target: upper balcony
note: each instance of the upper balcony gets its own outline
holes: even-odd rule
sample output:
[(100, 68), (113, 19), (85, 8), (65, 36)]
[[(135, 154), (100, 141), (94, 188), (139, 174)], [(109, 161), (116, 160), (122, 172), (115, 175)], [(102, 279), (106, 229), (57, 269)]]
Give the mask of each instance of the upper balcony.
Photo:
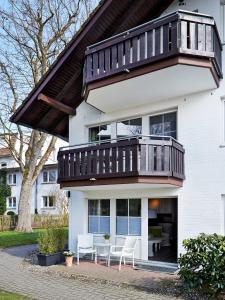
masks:
[(94, 144), (71, 146), (60, 149), (58, 156), (58, 181), (62, 187), (91, 187), (105, 185), (109, 185), (132, 184), (134, 187), (140, 185), (150, 185), (155, 187), (164, 185), (166, 187), (173, 186), (178, 187), (182, 186), (183, 179), (185, 178), (184, 167), (184, 150), (181, 144), (172, 138), (151, 136), (146, 137), (140, 136), (130, 138), (106, 141), (100, 144)]
[[(210, 16), (184, 11), (179, 11), (154, 20), (91, 46), (86, 51), (86, 55), (84, 71), (84, 94), (87, 102), (104, 112), (109, 112), (134, 106), (145, 104), (150, 102), (182, 96), (198, 92), (217, 88), (222, 77), (222, 62), (221, 58), (222, 48), (220, 39), (214, 19)], [(109, 95), (114, 100), (109, 102)]]

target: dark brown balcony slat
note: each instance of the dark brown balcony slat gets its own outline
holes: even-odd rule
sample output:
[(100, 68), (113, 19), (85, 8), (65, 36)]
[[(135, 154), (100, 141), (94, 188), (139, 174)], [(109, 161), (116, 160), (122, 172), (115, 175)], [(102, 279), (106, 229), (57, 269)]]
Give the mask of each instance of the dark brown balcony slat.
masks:
[(108, 49), (105, 49), (105, 71), (106, 73), (110, 71), (111, 67), (111, 63), (110, 54), (111, 56), (110, 52), (110, 48), (106, 48)]
[(205, 25), (203, 24), (199, 24), (197, 25), (198, 27), (198, 50), (203, 51), (207, 50), (205, 48)]
[(118, 68), (121, 68), (123, 65), (123, 42), (122, 42), (118, 44)]
[(91, 151), (87, 151), (87, 174), (91, 174), (92, 168), (92, 152)]
[(107, 175), (110, 171), (110, 150), (108, 147), (105, 151), (105, 172)]
[(152, 31), (148, 31), (147, 34), (147, 58), (151, 58), (153, 55), (153, 31), (151, 30)]
[(93, 66), (92, 61), (93, 63), (92, 56), (93, 55), (88, 55), (90, 56), (87, 56), (86, 62), (86, 66), (87, 78), (91, 78), (93, 74)]
[(146, 146), (145, 144), (141, 144), (140, 147), (141, 147), (140, 162), (140, 170), (142, 171), (146, 171)]
[(80, 153), (78, 152), (76, 153), (75, 154), (76, 159), (75, 166), (75, 176), (78, 177), (81, 175), (80, 172)]
[(112, 69), (116, 69), (117, 67), (117, 45), (114, 45), (114, 47), (113, 45), (111, 49), (112, 53)]
[(197, 42), (196, 44), (197, 39), (196, 30), (196, 24), (191, 22), (189, 24), (190, 30), (189, 28), (190, 32), (190, 49), (196, 49), (196, 46)]
[(93, 154), (92, 167), (92, 173), (94, 177), (97, 172), (97, 150), (93, 150)]
[(163, 53), (167, 53), (169, 50), (169, 24), (167, 24), (162, 27), (163, 29)]
[(98, 74), (98, 53), (94, 53), (92, 56), (93, 60), (93, 76), (97, 76)]
[(111, 166), (112, 164), (111, 169), (113, 174), (115, 174), (117, 171), (117, 149), (118, 148), (114, 147), (112, 149)]
[(206, 50), (207, 52), (211, 52), (213, 51), (213, 47), (211, 46), (213, 46), (212, 35), (212, 27), (207, 25), (206, 24), (206, 29), (205, 27), (206, 33)]
[(133, 171), (137, 171), (138, 169), (138, 147), (140, 146), (136, 145), (134, 145), (131, 147), (132, 153), (132, 169)]
[(159, 172), (163, 171), (162, 170), (162, 147), (160, 146), (156, 148), (156, 170)]
[(123, 151), (124, 153), (123, 147), (118, 147), (118, 171), (119, 173), (123, 173)]
[(176, 50), (178, 46), (177, 39), (178, 35), (177, 37), (178, 32), (176, 31), (178, 31), (177, 22), (171, 22), (171, 50), (174, 51)]
[(161, 27), (159, 27), (155, 29), (155, 56), (158, 56), (160, 54), (161, 44), (161, 34), (160, 36), (161, 30), (160, 31)]
[(138, 38), (136, 37), (135, 36), (132, 40), (132, 50), (133, 48), (132, 55), (133, 53), (132, 58), (132, 63), (133, 63), (137, 62), (138, 58)]
[(188, 23), (185, 21), (181, 21), (181, 46), (183, 49), (187, 49), (187, 27)]
[(70, 176), (73, 177), (74, 177), (74, 153), (70, 153), (70, 158), (69, 162), (70, 168)]
[(99, 151), (99, 174), (103, 174), (103, 166), (104, 156), (104, 152), (103, 154), (104, 150), (102, 149), (101, 149)]
[(148, 168), (149, 172), (153, 173), (154, 169), (154, 146), (152, 145), (148, 145)]
[(131, 152), (129, 147), (126, 147), (125, 152), (125, 172), (129, 173), (130, 171), (131, 156)]
[(103, 50), (102, 49), (99, 53), (99, 73), (100, 75), (105, 73), (105, 69), (104, 67), (105, 63), (104, 65), (105, 59), (105, 51)]
[(130, 40), (126, 40), (128, 41), (125, 41), (124, 46), (125, 48), (124, 52), (125, 56), (125, 65), (130, 64), (130, 60), (131, 48)]
[(144, 60), (145, 58), (145, 45), (146, 47), (145, 38), (145, 33), (144, 33), (142, 34), (141, 34), (139, 39), (140, 43), (139, 42), (140, 48), (140, 60)]
[(164, 170), (165, 172), (169, 172), (170, 164), (170, 147), (166, 146), (165, 146), (164, 151)]

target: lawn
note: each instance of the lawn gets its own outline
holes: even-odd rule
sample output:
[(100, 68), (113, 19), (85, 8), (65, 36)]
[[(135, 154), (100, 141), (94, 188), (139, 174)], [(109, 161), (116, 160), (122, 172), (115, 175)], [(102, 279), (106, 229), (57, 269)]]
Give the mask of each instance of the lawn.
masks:
[[(45, 229), (33, 229), (35, 230), (31, 233), (24, 233), (16, 232), (12, 231), (0, 232), (0, 248), (6, 248), (16, 246), (32, 244), (36, 244), (38, 239), (39, 233), (45, 231)], [(69, 231), (67, 230), (69, 229), (65, 228), (66, 231)]]
[(0, 290), (0, 300), (29, 300), (29, 299), (31, 300), (31, 298), (30, 298), (23, 296), (22, 296), (18, 294), (5, 292), (5, 291)]

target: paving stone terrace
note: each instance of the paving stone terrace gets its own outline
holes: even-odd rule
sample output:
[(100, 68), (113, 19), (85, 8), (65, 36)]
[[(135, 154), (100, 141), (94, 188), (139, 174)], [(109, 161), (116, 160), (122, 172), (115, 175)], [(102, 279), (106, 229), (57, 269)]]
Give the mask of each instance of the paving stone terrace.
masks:
[[(37, 248), (34, 246), (22, 246), (12, 248), (5, 250), (0, 250), (0, 289), (12, 292), (16, 292), (36, 299), (53, 299), (58, 300), (69, 299), (83, 300), (90, 299), (107, 299), (111, 300), (116, 299), (138, 299), (161, 300), (165, 299), (170, 300), (175, 300), (188, 299), (184, 296), (180, 296), (180, 288), (175, 286), (176, 282), (176, 276), (163, 273), (149, 272), (148, 271), (134, 270), (130, 266), (124, 267), (120, 273), (117, 265), (107, 268), (103, 263), (96, 266), (92, 263), (88, 262), (81, 262), (79, 267), (75, 265), (71, 268), (67, 268), (63, 265), (48, 267), (41, 267), (31, 264), (29, 260), (29, 253)], [(171, 286), (173, 295), (170, 292)], [(151, 288), (146, 290), (146, 286)], [(191, 299), (201, 299), (195, 297)]]

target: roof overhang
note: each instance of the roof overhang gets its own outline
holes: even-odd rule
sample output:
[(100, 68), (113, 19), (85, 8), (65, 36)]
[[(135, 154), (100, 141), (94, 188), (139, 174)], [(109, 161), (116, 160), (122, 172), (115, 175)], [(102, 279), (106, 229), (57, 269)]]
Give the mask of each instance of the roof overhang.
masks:
[(156, 17), (171, 4), (173, 0), (141, 0), (137, 1), (127, 0), (120, 1), (116, 0), (102, 0), (94, 11), (76, 34), (68, 45), (48, 71), (41, 79), (37, 86), (35, 87), (10, 119), (11, 121), (21, 125), (52, 134), (64, 139), (68, 140), (68, 129), (69, 115), (75, 114), (76, 109), (83, 100), (82, 94), (83, 82), (83, 68), (86, 48), (90, 45), (133, 27), (139, 25)]

